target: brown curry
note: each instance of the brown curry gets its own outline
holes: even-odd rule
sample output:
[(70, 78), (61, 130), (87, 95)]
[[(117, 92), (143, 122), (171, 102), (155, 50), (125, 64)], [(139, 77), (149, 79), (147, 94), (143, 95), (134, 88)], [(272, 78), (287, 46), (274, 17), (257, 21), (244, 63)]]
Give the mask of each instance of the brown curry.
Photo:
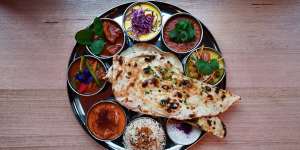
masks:
[[(177, 52), (186, 52), (194, 48), (198, 44), (201, 39), (202, 31), (200, 26), (197, 20), (196, 20), (191, 17), (187, 16), (183, 16), (179, 15), (180, 16), (175, 16), (171, 18), (166, 23), (163, 30), (163, 37), (166, 44), (169, 48)], [(171, 40), (168, 34), (169, 34), (169, 32), (175, 28), (176, 23), (183, 19), (185, 19), (190, 20), (195, 30), (195, 37), (192, 41), (188, 42), (181, 43), (177, 43)]]

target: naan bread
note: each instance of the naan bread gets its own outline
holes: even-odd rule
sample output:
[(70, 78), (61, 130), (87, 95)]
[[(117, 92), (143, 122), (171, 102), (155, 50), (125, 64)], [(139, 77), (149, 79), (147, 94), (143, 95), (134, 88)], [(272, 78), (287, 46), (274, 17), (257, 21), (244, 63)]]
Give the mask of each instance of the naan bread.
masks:
[[(169, 56), (165, 58), (167, 59), (182, 73), (183, 73), (183, 69), (182, 65), (180, 61), (174, 54), (165, 52), (162, 51), (153, 45), (148, 45), (143, 43), (139, 43), (127, 49), (120, 54), (120, 55), (125, 57), (128, 58), (132, 58), (140, 56), (155, 55), (157, 55), (157, 53), (165, 53), (166, 55), (170, 55)], [(196, 119), (190, 123), (195, 124), (198, 126), (203, 130), (216, 136), (220, 138), (224, 138), (226, 135), (226, 128), (223, 122), (217, 117), (203, 117)]]
[(196, 119), (193, 123), (197, 124), (203, 130), (216, 136), (220, 138), (224, 138), (226, 135), (226, 128), (224, 123), (217, 117), (203, 117)]
[(128, 58), (143, 57), (153, 55), (158, 55), (163, 54), (165, 57), (164, 61), (168, 61), (176, 68), (181, 72), (183, 73), (183, 67), (181, 62), (175, 54), (167, 52), (165, 52), (161, 50), (154, 45), (149, 44), (145, 43), (138, 43), (131, 47), (130, 47), (122, 52), (121, 53), (120, 55), (125, 57)]
[(112, 89), (116, 100), (121, 104), (131, 110), (149, 115), (158, 116), (183, 120), (208, 116), (214, 116), (225, 111), (234, 103), (240, 100), (240, 97), (222, 89), (213, 88), (213, 87), (200, 81), (184, 76), (180, 70), (172, 64), (168, 58), (170, 53), (159, 52), (151, 53), (151, 49), (152, 45), (145, 44), (141, 44), (137, 46), (140, 49), (145, 50), (143, 55), (137, 55), (132, 57), (122, 56), (115, 56), (113, 59), (113, 64), (108, 73), (107, 77), (112, 84)]

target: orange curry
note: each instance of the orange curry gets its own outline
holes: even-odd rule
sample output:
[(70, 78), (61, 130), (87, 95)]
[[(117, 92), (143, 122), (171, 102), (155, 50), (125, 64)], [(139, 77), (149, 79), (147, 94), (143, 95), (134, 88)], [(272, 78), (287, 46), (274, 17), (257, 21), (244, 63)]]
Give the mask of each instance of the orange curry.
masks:
[(87, 116), (87, 125), (92, 134), (98, 138), (102, 140), (112, 140), (120, 136), (125, 128), (126, 124), (126, 117), (125, 113), (121, 107), (118, 104), (110, 102), (100, 102), (92, 107)]

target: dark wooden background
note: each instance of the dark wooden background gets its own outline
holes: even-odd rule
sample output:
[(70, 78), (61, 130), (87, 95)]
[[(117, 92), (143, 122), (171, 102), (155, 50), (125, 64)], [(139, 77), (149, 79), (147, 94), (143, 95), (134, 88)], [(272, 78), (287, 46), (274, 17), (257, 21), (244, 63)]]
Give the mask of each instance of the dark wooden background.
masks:
[[(228, 89), (242, 96), (242, 102), (231, 109), (222, 116), (228, 130), (228, 135), (223, 141), (212, 136), (207, 136), (191, 149), (215, 150), (300, 150), (300, 144), (300, 16), (300, 1), (260, 0), (245, 0), (241, 1), (233, 0), (189, 1), (177, 0), (168, 2), (189, 11), (196, 16), (211, 30), (223, 52), (227, 64), (228, 82)], [(82, 1), (68, 0), (0, 0), (0, 149), (18, 149), (27, 150), (38, 149), (85, 150), (102, 149), (100, 145), (93, 141), (83, 130), (73, 115), (67, 96), (66, 88), (66, 71), (68, 59), (75, 43), (74, 34), (89, 24), (94, 17), (117, 5), (124, 3), (126, 1), (114, 1), (86, 0)]]

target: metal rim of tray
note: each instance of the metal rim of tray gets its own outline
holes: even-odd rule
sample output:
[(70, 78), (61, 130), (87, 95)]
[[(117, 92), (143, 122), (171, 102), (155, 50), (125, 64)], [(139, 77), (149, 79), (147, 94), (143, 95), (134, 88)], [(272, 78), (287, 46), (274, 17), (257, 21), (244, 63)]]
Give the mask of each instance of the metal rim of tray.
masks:
[[(68, 96), (73, 112), (81, 126), (96, 142), (100, 144), (105, 148), (111, 150), (125, 150), (124, 148), (117, 144), (112, 141), (102, 141), (98, 140), (91, 135), (88, 130), (85, 122), (86, 114), (84, 111), (80, 101), (80, 96), (73, 92), (67, 83), (67, 88)], [(127, 7), (131, 5), (134, 2), (129, 2), (131, 3), (122, 4), (111, 9), (103, 13), (99, 18), (111, 18), (115, 20), (122, 21), (122, 16)], [(221, 52), (218, 45), (215, 39), (211, 33), (203, 23), (198, 19), (202, 26), (203, 30), (203, 36), (202, 41), (200, 45), (205, 44), (205, 46), (217, 50), (220, 54)], [(162, 16), (166, 15), (170, 15), (181, 12), (188, 13), (188, 12), (176, 6), (167, 3), (154, 1), (149, 1), (155, 5), (162, 11)], [(206, 135), (204, 131), (197, 141), (192, 144), (183, 146), (172, 143), (173, 147), (168, 146), (168, 141), (166, 147), (169, 150), (181, 150), (189, 148), (196, 143)], [(77, 51), (79, 44), (77, 43), (74, 48), (71, 54), (69, 59), (68, 66), (72, 63), (75, 58), (78, 57)], [(165, 51), (170, 51), (163, 44), (160, 33), (156, 43), (152, 43), (158, 47)], [(221, 82), (216, 86), (224, 89), (226, 88), (226, 70), (225, 75)], [(133, 42), (127, 37), (123, 40), (129, 40), (126, 41), (127, 47), (125, 45), (122, 51), (128, 47), (132, 46)], [(179, 56), (178, 56), (183, 63), (184, 56)], [(108, 68), (110, 66), (109, 62), (105, 64)], [(106, 61), (111, 61), (110, 59)], [(188, 55), (189, 53), (185, 54)], [(164, 22), (161, 23), (164, 24)], [(122, 26), (122, 24), (119, 25)], [(104, 61), (106, 60), (101, 60)], [(107, 98), (110, 99), (112, 98)]]

